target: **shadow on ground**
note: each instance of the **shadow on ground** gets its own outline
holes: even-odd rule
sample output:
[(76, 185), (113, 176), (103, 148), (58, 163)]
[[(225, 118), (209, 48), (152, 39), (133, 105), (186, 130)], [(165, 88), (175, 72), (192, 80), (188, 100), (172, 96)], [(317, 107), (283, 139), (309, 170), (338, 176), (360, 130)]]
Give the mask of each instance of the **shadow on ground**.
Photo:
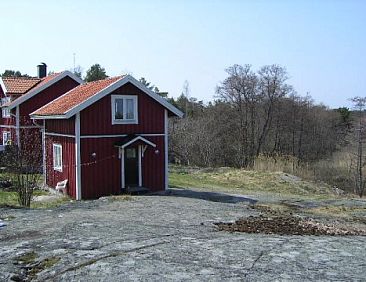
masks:
[[(175, 197), (180, 197), (198, 199), (215, 202), (228, 203), (234, 203), (232, 204), (243, 202), (247, 202), (250, 204), (254, 204), (258, 201), (257, 200), (245, 197), (245, 196), (215, 192), (203, 191), (199, 191), (188, 189), (171, 188), (164, 192), (164, 195)], [(161, 195), (161, 193), (156, 193), (158, 194), (153, 194), (156, 195)]]

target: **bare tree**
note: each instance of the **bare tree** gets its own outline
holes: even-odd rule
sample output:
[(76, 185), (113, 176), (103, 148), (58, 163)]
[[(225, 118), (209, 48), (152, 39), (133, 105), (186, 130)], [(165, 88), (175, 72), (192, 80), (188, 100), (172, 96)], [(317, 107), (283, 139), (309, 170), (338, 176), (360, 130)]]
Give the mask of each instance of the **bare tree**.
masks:
[(41, 176), (42, 154), (40, 133), (38, 129), (27, 129), (20, 129), (21, 139), (21, 146), (13, 145), (6, 147), (5, 155), (4, 158), (6, 159), (7, 169), (10, 173), (12, 185), (15, 187), (18, 194), (18, 201), (21, 206), (29, 207), (32, 199), (34, 189), (37, 187)]
[(259, 90), (260, 94), (263, 99), (263, 108), (264, 112), (263, 117), (264, 119), (262, 124), (259, 129), (259, 137), (257, 143), (256, 156), (259, 156), (262, 147), (264, 143), (273, 119), (273, 114), (275, 106), (278, 101), (292, 90), (292, 87), (284, 83), (288, 78), (286, 70), (282, 67), (277, 65), (268, 65), (261, 68), (258, 73), (259, 78)]
[(356, 161), (356, 165), (353, 170), (354, 170), (355, 193), (362, 197), (365, 189), (366, 182), (363, 173), (364, 162), (363, 145), (365, 138), (365, 123), (363, 113), (366, 107), (366, 97), (355, 97), (350, 100), (354, 103), (355, 110), (356, 108), (358, 115), (357, 125), (355, 129), (357, 138), (356, 136), (357, 141), (356, 142), (357, 146)]
[(226, 70), (229, 75), (216, 90), (219, 98), (231, 104), (238, 113), (238, 131), (240, 143), (240, 166), (243, 167), (252, 166), (254, 162), (255, 152), (254, 153), (255, 141), (255, 130), (257, 122), (256, 115), (256, 103), (260, 100), (257, 91), (257, 84), (258, 80), (256, 74), (251, 69), (251, 65), (246, 65), (242, 66), (238, 65), (234, 65)]

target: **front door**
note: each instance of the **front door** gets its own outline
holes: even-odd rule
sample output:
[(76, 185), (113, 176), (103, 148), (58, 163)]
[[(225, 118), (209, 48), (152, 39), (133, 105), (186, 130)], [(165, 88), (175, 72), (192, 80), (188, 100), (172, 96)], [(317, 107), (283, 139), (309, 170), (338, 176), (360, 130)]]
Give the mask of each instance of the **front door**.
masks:
[(126, 147), (124, 156), (125, 176), (125, 186), (126, 188), (131, 187), (137, 187), (138, 185), (138, 174), (139, 176), (138, 169), (138, 152), (137, 148), (131, 147), (133, 148), (127, 148)]

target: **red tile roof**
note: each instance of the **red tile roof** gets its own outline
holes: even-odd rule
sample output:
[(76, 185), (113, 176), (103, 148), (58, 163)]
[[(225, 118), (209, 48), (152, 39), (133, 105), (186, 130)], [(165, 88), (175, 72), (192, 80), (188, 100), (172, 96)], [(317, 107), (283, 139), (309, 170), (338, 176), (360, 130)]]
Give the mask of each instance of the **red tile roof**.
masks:
[(35, 111), (32, 115), (46, 116), (51, 115), (63, 115), (73, 108), (77, 106), (96, 94), (105, 88), (106, 88), (115, 82), (124, 77), (125, 76), (119, 76), (115, 77), (109, 78), (103, 80), (95, 81), (80, 85), (66, 93), (50, 103)]
[(43, 78), (25, 77), (18, 78), (14, 77), (7, 77), (3, 78), (3, 81), (5, 85), (8, 95), (9, 93), (12, 97), (12, 101), (2, 105), (7, 107), (12, 105), (20, 97), (22, 97), (28, 95), (28, 93), (32, 92), (36, 90), (44, 85), (62, 73), (54, 73)]
[(51, 74), (41, 79), (41, 81), (33, 88), (31, 89), (33, 90), (38, 88), (47, 83), (51, 80), (58, 76), (58, 75), (62, 73), (54, 73), (52, 74)]
[(28, 77), (3, 77), (2, 79), (4, 84), (6, 88), (6, 92), (9, 94), (16, 94), (20, 95), (26, 93), (41, 81), (42, 80), (38, 78)]

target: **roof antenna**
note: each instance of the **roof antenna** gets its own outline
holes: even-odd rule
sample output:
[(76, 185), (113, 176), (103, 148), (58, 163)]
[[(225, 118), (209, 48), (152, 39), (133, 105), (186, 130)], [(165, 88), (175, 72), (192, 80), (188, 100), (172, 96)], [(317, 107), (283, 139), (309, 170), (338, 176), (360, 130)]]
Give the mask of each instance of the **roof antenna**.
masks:
[(75, 74), (75, 68), (76, 70), (75, 64), (76, 58), (75, 60), (76, 56), (76, 53), (73, 53), (73, 71)]

